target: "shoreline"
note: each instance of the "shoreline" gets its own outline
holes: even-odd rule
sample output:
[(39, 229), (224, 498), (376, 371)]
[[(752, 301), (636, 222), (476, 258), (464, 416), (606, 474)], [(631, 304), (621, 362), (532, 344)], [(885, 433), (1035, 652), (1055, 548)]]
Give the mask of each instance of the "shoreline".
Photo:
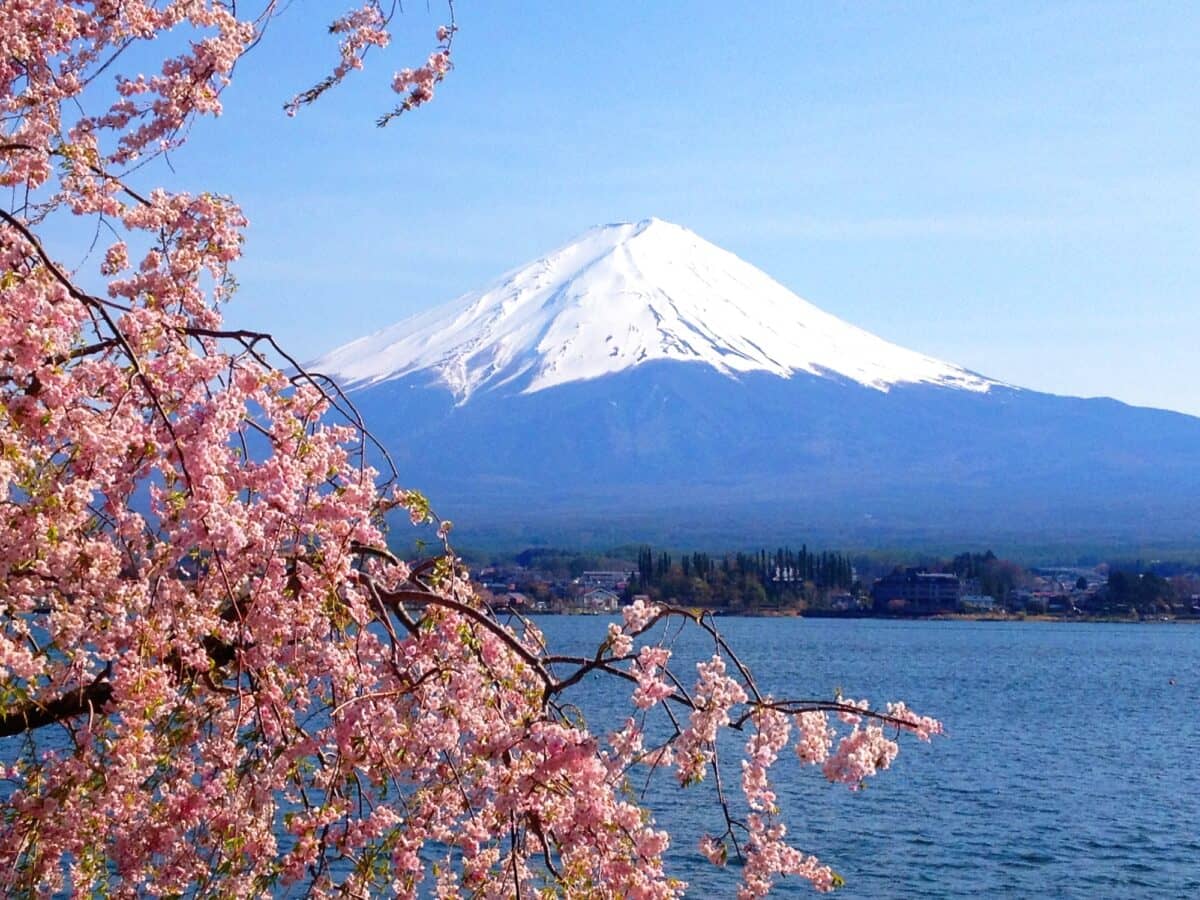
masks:
[[(922, 616), (891, 616), (866, 613), (832, 611), (770, 610), (729, 612), (724, 610), (688, 607), (699, 612), (707, 612), (715, 618), (788, 618), (811, 619), (868, 620), (902, 622), (934, 622), (947, 621), (1006, 623), (1091, 624), (1154, 625), (1200, 625), (1200, 617), (1180, 617), (1172, 616), (1150, 617), (1110, 616), (1059, 616), (1047, 614), (945, 613)], [(620, 615), (619, 610), (605, 613), (574, 611), (548, 611), (526, 612), (521, 614), (530, 617), (555, 616), (569, 616), (610, 618)]]

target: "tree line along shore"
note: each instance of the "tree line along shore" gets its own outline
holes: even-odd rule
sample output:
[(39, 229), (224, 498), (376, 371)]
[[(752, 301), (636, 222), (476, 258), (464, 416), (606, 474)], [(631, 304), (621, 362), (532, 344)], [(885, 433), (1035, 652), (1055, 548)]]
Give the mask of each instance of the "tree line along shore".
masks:
[(475, 561), (471, 572), (486, 600), (494, 606), (535, 613), (611, 611), (640, 597), (650, 601), (711, 610), (716, 614), (863, 617), (935, 617), (1100, 620), (1186, 619), (1200, 617), (1200, 566), (1181, 562), (1111, 560), (1072, 566), (1028, 567), (990, 552), (964, 552), (951, 557), (902, 558), (801, 547), (717, 553), (702, 551), (680, 552), (643, 545), (596, 554), (541, 547)]

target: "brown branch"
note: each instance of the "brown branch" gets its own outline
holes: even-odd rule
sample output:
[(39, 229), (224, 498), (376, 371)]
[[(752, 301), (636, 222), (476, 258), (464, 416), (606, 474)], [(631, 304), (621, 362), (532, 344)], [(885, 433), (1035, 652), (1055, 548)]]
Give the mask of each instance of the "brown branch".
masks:
[(744, 824), (734, 819), (732, 815), (730, 806), (724, 788), (716, 745), (713, 745), (713, 756), (710, 763), (714, 776), (714, 786), (726, 826), (726, 830), (720, 839), (728, 836), (732, 843), (739, 862), (744, 862), (744, 857), (742, 849), (734, 832), (734, 826), (740, 826), (745, 829)]
[(185, 482), (190, 488), (193, 482), (187, 469), (182, 446), (174, 426), (135, 351), (106, 307), (110, 305), (99, 298), (79, 290), (54, 262), (34, 234), (19, 220), (0, 208), (0, 216), (14, 228), (33, 246), (49, 271), (75, 299), (93, 308), (102, 318), (128, 359), (134, 373), (142, 384), (150, 402), (157, 412), (173, 443), (181, 472)]
[(204, 337), (220, 340), (234, 340), (241, 344), (246, 351), (264, 367), (275, 368), (256, 348), (257, 343), (265, 343), (295, 371), (292, 382), (303, 381), (312, 387), (368, 441), (375, 447), (387, 465), (392, 479), (399, 478), (399, 472), (388, 450), (366, 426), (365, 421), (352, 401), (334, 379), (321, 373), (310, 372), (290, 354), (282, 348), (271, 334), (245, 329), (212, 329), (193, 326), (183, 326), (176, 329), (177, 333), (199, 338)]
[(47, 363), (52, 366), (59, 366), (71, 361), (109, 350), (119, 346), (119, 342), (115, 339), (105, 339), (88, 345), (77, 348), (67, 353), (48, 358)]
[(630, 636), (635, 637), (647, 631), (660, 621), (675, 616), (689, 621), (709, 634), (719, 651), (728, 657), (738, 671), (754, 702), (759, 703), (763, 702), (763, 698), (749, 669), (734, 652), (719, 630), (710, 622), (711, 614), (703, 611), (698, 613), (686, 608), (659, 604), (659, 610), (649, 622)]
[(112, 684), (105, 679), (98, 679), (86, 687), (82, 686), (46, 703), (33, 701), (0, 716), (0, 737), (7, 737), (23, 733), (85, 714), (92, 714), (107, 705), (112, 697)]
[(756, 712), (764, 710), (780, 712), (786, 714), (796, 714), (804, 712), (833, 712), (857, 716), (892, 725), (901, 730), (912, 731), (917, 727), (913, 722), (902, 718), (836, 701), (803, 699), (776, 701), (765, 700), (749, 703), (747, 711), (731, 722), (731, 727), (740, 729)]
[(87, 293), (79, 289), (56, 264), (46, 251), (40, 241), (26, 225), (7, 211), (0, 209), (0, 217), (18, 232), (31, 246), (51, 274), (67, 291), (72, 297), (89, 307), (97, 308), (107, 305), (126, 311), (130, 311), (126, 307)]
[(530, 811), (526, 817), (530, 830), (539, 840), (542, 850), (543, 858), (548, 870), (558, 879), (562, 881), (562, 874), (552, 861), (549, 841), (542, 827), (539, 817), (534, 811)]
[[(562, 663), (574, 664), (581, 667), (563, 679), (555, 682), (547, 689), (547, 697), (561, 692), (576, 684), (584, 677), (594, 671), (598, 671), (621, 678), (637, 685), (639, 679), (633, 674), (612, 664), (621, 660), (613, 658), (598, 661), (592, 658), (557, 655), (545, 658), (547, 664)], [(686, 694), (677, 691), (663, 699), (672, 701), (690, 709), (695, 709), (695, 704)], [(664, 669), (665, 673), (678, 683), (670, 671)]]
[[(404, 589), (393, 591), (376, 588), (382, 601), (395, 611), (399, 611), (405, 602), (448, 609), (467, 617), (495, 635), (506, 647), (527, 663), (548, 687), (554, 680), (543, 664), (541, 659), (526, 648), (509, 632), (499, 623), (484, 613), (468, 605), (436, 593), (413, 589)], [(368, 577), (360, 573), (360, 578), (369, 584), (373, 583)]]

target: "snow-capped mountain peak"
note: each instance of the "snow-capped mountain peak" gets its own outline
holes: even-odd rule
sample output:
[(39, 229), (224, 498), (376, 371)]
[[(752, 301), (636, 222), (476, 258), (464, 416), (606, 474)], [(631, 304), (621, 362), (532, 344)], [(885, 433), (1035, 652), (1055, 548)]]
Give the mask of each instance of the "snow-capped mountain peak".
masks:
[(702, 363), (730, 376), (760, 370), (785, 379), (799, 372), (849, 379), (884, 392), (901, 383), (929, 383), (983, 393), (997, 383), (961, 368), (897, 346), (819, 310), (749, 264), (678, 225), (652, 218), (639, 222), (598, 226), (548, 255), (504, 275), (488, 287), (344, 345), (311, 364), (352, 389), (427, 370), (464, 404), (478, 390), (505, 386), (527, 393), (622, 371), (655, 359)]

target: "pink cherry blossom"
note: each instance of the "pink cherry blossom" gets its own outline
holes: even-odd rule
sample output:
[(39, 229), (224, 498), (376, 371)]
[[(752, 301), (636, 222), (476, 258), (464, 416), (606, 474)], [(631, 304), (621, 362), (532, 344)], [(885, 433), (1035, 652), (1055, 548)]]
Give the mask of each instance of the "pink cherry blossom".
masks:
[[(145, 160), (182, 147), (199, 120), (220, 114), (222, 92), (281, 5), (266, 0), (261, 9), (195, 0), (20, 0), (0, 5), (0, 182), (8, 199), (0, 219), (0, 737), (31, 736), (0, 772), (0, 895), (268, 895), (283, 890), (315, 896), (570, 896), (676, 898), (687, 888), (664, 865), (671, 835), (628, 791), (632, 771), (673, 769), (689, 790), (715, 789), (723, 733), (744, 736), (740, 789), (702, 794), (728, 830), (701, 845), (714, 864), (741, 857), (741, 896), (759, 897), (785, 875), (828, 889), (839, 881), (830, 868), (788, 844), (772, 773), (786, 748), (852, 788), (893, 761), (901, 731), (928, 741), (942, 726), (897, 702), (876, 713), (863, 701), (796, 702), (764, 696), (708, 619), (686, 610), (635, 602), (584, 657), (557, 655), (534, 625), (502, 623), (478, 597), (426, 496), (371, 467), (370, 433), (335, 385), (294, 365), (269, 336), (224, 324), (248, 222), (231, 197), (138, 186)], [(331, 75), (288, 105), (294, 113), (389, 46), (392, 9), (372, 0), (333, 21), (338, 57)], [(610, 735), (593, 734), (571, 705), (571, 688), (595, 673), (629, 694), (630, 716)], [(396, 73), (402, 111), (428, 101), (451, 68), (453, 7), (425, 63)], [(693, 676), (672, 669), (672, 650), (652, 626), (664, 619), (690, 626), (714, 645)], [(435, 556), (402, 561), (387, 549), (386, 515), (437, 532)], [(103, 224), (117, 236), (95, 259), (62, 237)], [(61, 260), (89, 259), (77, 274)], [(71, 216), (84, 228), (49, 227)], [(118, 72), (136, 59), (145, 72)]]

